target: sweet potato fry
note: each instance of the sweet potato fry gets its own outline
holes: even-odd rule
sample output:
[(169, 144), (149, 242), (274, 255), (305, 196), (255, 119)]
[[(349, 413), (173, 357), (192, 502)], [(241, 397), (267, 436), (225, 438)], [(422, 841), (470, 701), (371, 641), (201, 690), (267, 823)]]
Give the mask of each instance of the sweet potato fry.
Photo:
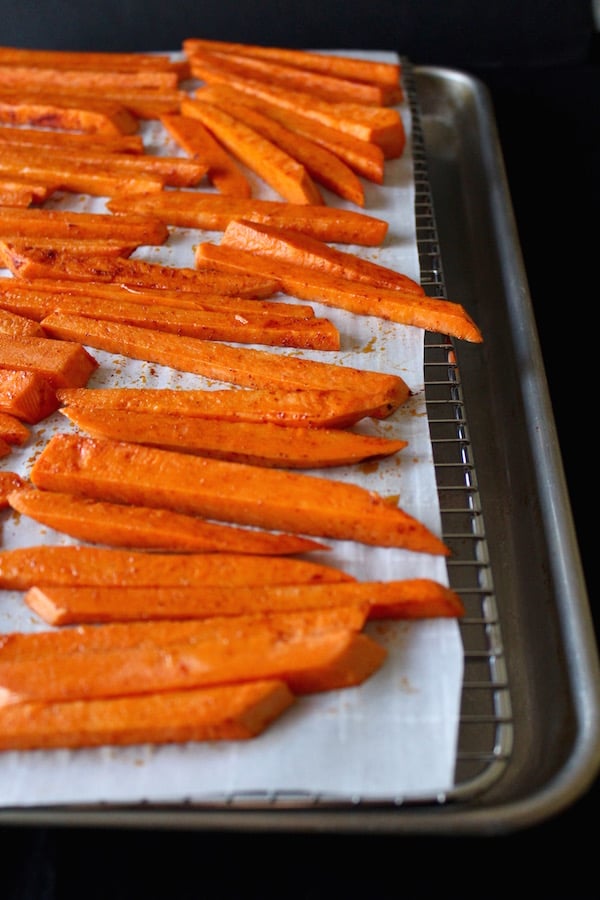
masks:
[(172, 59), (168, 54), (152, 54), (120, 52), (113, 51), (107, 52), (39, 49), (1, 46), (0, 51), (0, 63), (4, 64), (49, 67), (56, 69), (108, 70), (120, 72), (134, 72), (148, 69), (156, 71), (176, 71), (183, 77), (189, 77), (189, 65), (187, 60)]
[(482, 342), (483, 338), (479, 328), (460, 304), (441, 298), (434, 298), (397, 289), (381, 288), (364, 283), (358, 283), (314, 269), (263, 256), (236, 248), (205, 242), (196, 246), (195, 257), (197, 266), (221, 267), (223, 272), (244, 272), (278, 279), (282, 290), (289, 295), (308, 301), (316, 301), (361, 315), (371, 315), (395, 322), (445, 334), (476, 343)]
[(155, 332), (136, 326), (97, 320), (86, 317), (56, 312), (44, 318), (41, 324), (47, 334), (63, 341), (77, 341), (109, 352), (122, 354), (228, 383), (251, 388), (275, 388), (298, 389), (310, 388), (351, 390), (364, 398), (375, 392), (379, 402), (401, 403), (408, 399), (411, 390), (400, 376), (366, 370), (314, 360), (297, 358), (250, 347), (237, 347), (218, 342)]
[[(154, 304), (150, 305), (134, 302), (107, 300), (96, 297), (87, 298), (63, 294), (56, 297), (51, 307), (59, 313), (74, 314), (100, 320), (137, 326), (153, 331), (214, 341), (230, 341), (243, 344), (303, 348), (331, 351), (340, 350), (340, 335), (336, 326), (325, 317), (295, 317), (270, 313), (264, 314), (258, 309), (254, 312), (241, 313), (232, 309), (220, 311), (213, 310), (185, 309)], [(0, 262), (2, 258), (2, 244), (0, 240)]]
[(179, 146), (192, 157), (196, 157), (208, 166), (207, 173), (208, 179), (221, 194), (249, 199), (252, 194), (252, 187), (249, 180), (231, 156), (213, 137), (210, 132), (199, 119), (177, 113), (161, 115), (160, 122)]
[(294, 703), (294, 695), (283, 681), (263, 680), (242, 684), (105, 699), (72, 701), (65, 703), (25, 703), (9, 706), (0, 710), (0, 750), (20, 750), (91, 747), (105, 745), (123, 746), (146, 743), (161, 744), (193, 741), (248, 740), (261, 734)]
[(0, 333), (7, 335), (13, 335), (19, 337), (45, 337), (46, 334), (39, 323), (33, 319), (5, 309), (0, 309)]
[(8, 444), (22, 446), (29, 440), (31, 432), (28, 426), (16, 417), (8, 413), (0, 411), (0, 435)]
[(382, 666), (387, 654), (385, 648), (365, 634), (345, 629), (295, 637), (257, 628), (256, 633), (222, 641), (206, 640), (195, 643), (173, 643), (164, 648), (149, 646), (71, 654), (51, 658), (48, 665), (29, 659), (0, 662), (0, 705), (44, 700), (61, 701), (114, 697), (273, 679), (285, 681), (294, 694), (301, 695), (360, 685)]
[(234, 553), (167, 553), (138, 551), (127, 549), (94, 547), (83, 545), (52, 545), (47, 544), (0, 551), (0, 588), (16, 590), (26, 590), (34, 586), (62, 585), (67, 586), (163, 586), (168, 587), (219, 584), (231, 586), (256, 583), (317, 583), (321, 582), (336, 583), (353, 580), (352, 576), (335, 567), (291, 557)]
[(6, 412), (29, 424), (36, 424), (57, 410), (60, 404), (56, 396), (56, 391), (48, 379), (38, 372), (29, 370), (12, 370), (0, 368), (0, 411)]
[[(241, 103), (232, 103), (229, 99), (221, 102), (218, 99), (211, 101), (222, 110), (245, 124), (282, 149), (301, 164), (316, 183), (354, 204), (364, 208), (365, 200), (363, 186), (358, 176), (337, 156), (305, 136), (293, 132), (283, 125), (257, 109)], [(202, 99), (202, 95), (196, 95), (198, 99)]]
[(98, 238), (130, 241), (139, 245), (163, 245), (168, 237), (168, 227), (159, 217), (146, 212), (141, 214), (135, 212), (110, 215), (99, 213), (79, 212), (60, 209), (37, 208), (24, 210), (18, 209), (3, 209), (0, 221), (0, 237), (48, 237), (77, 239), (90, 238)]
[(280, 289), (277, 279), (251, 275), (244, 272), (227, 273), (206, 267), (200, 272), (194, 268), (164, 265), (134, 258), (76, 257), (67, 253), (56, 253), (51, 261), (47, 254), (32, 252), (23, 254), (12, 261), (12, 273), (20, 278), (29, 279), (43, 278), (75, 281), (112, 283), (129, 286), (203, 293), (266, 298)]
[[(223, 83), (285, 109), (290, 109), (309, 118), (366, 142), (374, 143), (380, 147), (385, 159), (400, 158), (406, 144), (406, 135), (401, 114), (397, 109), (390, 107), (373, 107), (348, 102), (338, 103), (323, 100), (301, 91), (286, 89), (279, 86), (248, 78), (240, 79), (212, 67), (202, 66), (202, 73), (197, 65), (198, 76), (208, 83)], [(193, 98), (190, 102), (198, 102), (200, 93), (197, 98)]]
[(0, 92), (0, 121), (12, 125), (25, 125), (89, 133), (97, 133), (115, 136), (135, 134), (139, 128), (139, 121), (122, 103), (66, 95), (50, 97), (36, 91), (20, 92)]
[(5, 509), (9, 508), (8, 495), (15, 492), (19, 489), (26, 486), (26, 482), (18, 473), (4, 469), (0, 471), (0, 509)]
[(30, 476), (34, 485), (41, 489), (61, 491), (110, 501), (162, 507), (223, 521), (326, 538), (355, 541), (378, 546), (392, 546), (439, 555), (447, 555), (449, 551), (442, 541), (411, 515), (374, 492), (353, 484), (307, 474), (201, 457), (130, 443), (65, 434), (54, 435), (34, 462)]
[(377, 247), (383, 242), (388, 230), (388, 224), (386, 220), (357, 211), (341, 209), (321, 204), (309, 205), (287, 203), (279, 201), (227, 197), (201, 192), (162, 191), (147, 196), (140, 194), (132, 196), (111, 198), (106, 205), (113, 212), (121, 214), (149, 214), (159, 217), (165, 224), (223, 232), (232, 219), (243, 219), (289, 229), (327, 241)]
[(46, 254), (51, 260), (56, 253), (72, 253), (78, 257), (93, 256), (120, 257), (129, 257), (138, 247), (138, 243), (108, 238), (72, 238), (36, 237), (32, 238), (24, 237), (0, 237), (0, 266), (9, 269), (15, 265), (15, 261), (31, 252), (41, 255)]
[(176, 187), (196, 187), (207, 173), (207, 163), (185, 157), (163, 155), (148, 153), (139, 154), (94, 152), (91, 148), (79, 149), (67, 148), (53, 149), (50, 156), (47, 148), (27, 147), (18, 147), (0, 144), (0, 165), (7, 166), (11, 163), (21, 166), (21, 171), (26, 172), (29, 166), (36, 172), (36, 167), (45, 166), (51, 161), (53, 169), (63, 169), (67, 177), (72, 177), (70, 173), (84, 173), (95, 170), (99, 173), (127, 178), (158, 179), (165, 185)]
[[(368, 603), (357, 601), (323, 608), (249, 612), (234, 616), (213, 616), (193, 619), (132, 620), (95, 625), (83, 624), (75, 628), (36, 632), (10, 632), (0, 636), (0, 662), (22, 659), (48, 660), (75, 654), (83, 654), (143, 647), (165, 647), (175, 644), (239, 639), (259, 630), (271, 633), (275, 631), (283, 638), (342, 630), (360, 631), (366, 623), (369, 610)], [(38, 595), (41, 602), (44, 595), (42, 590)], [(35, 595), (38, 589), (32, 588), (31, 595)]]
[(253, 171), (287, 201), (300, 204), (318, 204), (323, 202), (319, 189), (305, 168), (286, 152), (256, 131), (214, 105), (192, 98), (186, 97), (181, 100), (180, 108), (183, 115), (199, 119), (222, 145), (237, 159)]
[(53, 388), (85, 386), (93, 373), (98, 367), (98, 362), (80, 343), (53, 339), (46, 337), (42, 338), (28, 337), (9, 337), (0, 333), (0, 368), (5, 369), (37, 372), (49, 381)]
[(47, 623), (54, 626), (154, 620), (182, 620), (229, 616), (236, 617), (252, 613), (279, 613), (297, 610), (324, 609), (367, 604), (367, 619), (390, 619), (459, 618), (464, 614), (464, 607), (457, 593), (435, 580), (422, 578), (380, 582), (359, 582), (338, 584), (333, 591), (330, 585), (282, 585), (238, 586), (235, 591), (217, 586), (192, 588), (46, 587), (32, 587), (25, 596), (25, 603)]
[(360, 395), (352, 391), (307, 389), (289, 390), (284, 389), (226, 390), (126, 388), (97, 389), (93, 388), (67, 388), (56, 390), (57, 398), (65, 405), (67, 414), (72, 410), (125, 410), (151, 413), (159, 417), (183, 415), (237, 422), (271, 422), (280, 426), (323, 427), (336, 428), (352, 426), (365, 417), (380, 419), (387, 418), (400, 404), (391, 400), (388, 391), (383, 394), (370, 393)]
[(382, 148), (373, 142), (366, 141), (298, 113), (294, 110), (268, 102), (266, 100), (241, 91), (227, 84), (215, 83), (197, 89), (194, 96), (198, 99), (204, 98), (210, 102), (233, 102), (246, 104), (258, 109), (290, 130), (307, 138), (335, 154), (359, 175), (376, 184), (383, 185), (385, 160)]
[(220, 245), (246, 250), (261, 255), (316, 269), (340, 277), (381, 287), (400, 290), (423, 296), (424, 290), (420, 284), (405, 274), (351, 253), (336, 249), (323, 240), (307, 235), (298, 234), (292, 229), (240, 219), (233, 219), (227, 224)]
[[(25, 161), (0, 153), (0, 176), (17, 176), (22, 175), (32, 180), (37, 180), (67, 192), (87, 193), (96, 196), (108, 196), (124, 192), (149, 192), (161, 190), (166, 180), (161, 176), (136, 172), (116, 171), (107, 166), (81, 162), (76, 164), (64, 158), (60, 163), (54, 154), (47, 154), (45, 160)], [(111, 154), (105, 154), (107, 160)]]
[(42, 184), (33, 180), (20, 177), (0, 177), (0, 204), (5, 210), (11, 207), (23, 209), (29, 208), (32, 204), (41, 203), (50, 198), (57, 188), (53, 185)]
[(188, 57), (192, 76), (204, 80), (208, 72), (215, 70), (230, 74), (235, 78), (259, 80), (269, 85), (279, 86), (285, 89), (299, 91), (329, 102), (340, 103), (349, 102), (378, 107), (392, 106), (401, 102), (404, 96), (400, 83), (388, 85), (353, 80), (321, 71), (316, 73), (308, 69), (288, 65), (284, 63), (231, 52), (223, 53), (218, 51), (197, 49)]
[(65, 132), (34, 128), (13, 128), (9, 126), (5, 126), (0, 129), (0, 146), (43, 147), (59, 150), (67, 148), (85, 150), (91, 149), (95, 152), (114, 152), (140, 154), (145, 151), (143, 139), (139, 134), (124, 135), (88, 134), (81, 134), (74, 132)]
[(269, 301), (230, 295), (172, 291), (148, 288), (132, 288), (119, 284), (37, 279), (29, 280), (10, 278), (0, 278), (0, 308), (39, 321), (61, 305), (64, 309), (67, 304), (78, 303), (80, 310), (94, 299), (115, 304), (123, 302), (140, 306), (157, 306), (169, 309), (227, 313), (243, 316), (248, 314), (300, 320), (315, 318), (314, 309), (309, 305), (278, 300)]
[(63, 88), (72, 91), (97, 92), (100, 96), (112, 90), (127, 92), (128, 90), (169, 91), (177, 88), (179, 81), (178, 73), (172, 71), (143, 68), (126, 72), (121, 72), (106, 68), (102, 69), (67, 69), (35, 65), (31, 67), (25, 64), (5, 63), (0, 62), (0, 91), (7, 89), (14, 90), (40, 89), (46, 91)]
[(58, 531), (80, 540), (120, 547), (181, 552), (223, 552), (262, 555), (289, 555), (327, 549), (323, 544), (301, 536), (239, 528), (221, 523), (212, 522), (164, 509), (103, 502), (68, 494), (27, 489), (21, 483), (6, 501), (14, 510)]
[(399, 62), (386, 62), (362, 59), (344, 55), (278, 47), (264, 46), (245, 43), (239, 43), (191, 37), (183, 41), (182, 47), (188, 58), (201, 50), (216, 51), (239, 54), (269, 60), (297, 68), (363, 82), (392, 86), (398, 85), (401, 75), (401, 66)]
[(118, 410), (85, 410), (66, 407), (61, 410), (78, 428), (91, 436), (144, 444), (149, 446), (255, 465), (301, 469), (335, 467), (391, 456), (408, 446), (404, 440), (365, 435), (341, 429), (295, 427), (293, 434), (277, 424), (265, 422), (228, 422), (223, 420), (184, 416), (157, 418), (153, 413)]

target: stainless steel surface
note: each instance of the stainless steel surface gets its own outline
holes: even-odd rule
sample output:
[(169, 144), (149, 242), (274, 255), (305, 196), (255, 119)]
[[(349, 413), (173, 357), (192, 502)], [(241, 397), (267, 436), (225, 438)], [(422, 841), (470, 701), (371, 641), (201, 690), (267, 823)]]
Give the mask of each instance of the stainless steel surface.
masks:
[(201, 806), (24, 810), (2, 810), (0, 821), (150, 827), (433, 834), (501, 833), (538, 823), (565, 808), (585, 791), (600, 770), (600, 674), (598, 655), (539, 346), (492, 109), (485, 88), (469, 76), (445, 69), (407, 67), (415, 114), (416, 210), (423, 279), (429, 293), (461, 301), (483, 330), (485, 345), (454, 344), (440, 335), (426, 334), (425, 363), (428, 408), (445, 538), (453, 551), (449, 567), (451, 584), (459, 590), (468, 610), (462, 628), (465, 651), (465, 675), (455, 789), (449, 794), (408, 803), (340, 804), (249, 797), (221, 807)]

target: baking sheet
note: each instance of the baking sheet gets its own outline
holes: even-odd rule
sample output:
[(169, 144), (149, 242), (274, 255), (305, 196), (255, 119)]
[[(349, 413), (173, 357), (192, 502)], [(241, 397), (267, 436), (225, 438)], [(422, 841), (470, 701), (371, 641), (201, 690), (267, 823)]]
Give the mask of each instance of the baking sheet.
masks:
[[(303, 698), (262, 736), (244, 744), (233, 742), (1, 754), (0, 759), (0, 803), (4, 806), (33, 806), (92, 803), (172, 803), (229, 799), (241, 794), (329, 796), (344, 800), (425, 797), (448, 791), (453, 785), (463, 660), (460, 632), (455, 621), (436, 621), (416, 623), (372, 623), (367, 627), (390, 651), (384, 667), (362, 687)], [(330, 317), (343, 333), (340, 353), (293, 351), (296, 355), (401, 374), (414, 392), (410, 402), (384, 422), (363, 424), (364, 431), (407, 439), (410, 445), (398, 457), (367, 467), (346, 467), (314, 473), (362, 484), (384, 494), (399, 495), (401, 505), (439, 535), (440, 518), (423, 389), (423, 331), (314, 305), (316, 314)], [(366, 184), (365, 212), (386, 218), (391, 226), (382, 248), (345, 247), (418, 278), (419, 270), (414, 217), (414, 180), (409, 107), (400, 107), (408, 134), (407, 149), (402, 159), (386, 162), (385, 186)], [(427, 576), (447, 583), (446, 560), (401, 550), (373, 548), (349, 542), (332, 542), (329, 553), (310, 556), (341, 567), (363, 580)], [(195, 376), (90, 349), (101, 365), (89, 383), (93, 386), (224, 387)], [(193, 266), (193, 247), (201, 240), (219, 240), (219, 234), (174, 228), (166, 247), (139, 249), (135, 256), (182, 266)], [(41, 543), (74, 543), (60, 534), (4, 512), (1, 545), (6, 548)], [(3, 466), (26, 476), (34, 457), (53, 432), (73, 427), (58, 413), (34, 427), (30, 443), (3, 461)], [(2, 592), (0, 599), (0, 629), (29, 631), (46, 629), (23, 604), (19, 592)], [(143, 133), (149, 152), (172, 154), (179, 152), (157, 123), (144, 123)], [(94, 211), (105, 209), (103, 199), (64, 194), (47, 205)], [(257, 197), (276, 196), (249, 173)], [(323, 190), (327, 203), (342, 207), (349, 204)], [(358, 56), (394, 60), (392, 54), (370, 53)]]

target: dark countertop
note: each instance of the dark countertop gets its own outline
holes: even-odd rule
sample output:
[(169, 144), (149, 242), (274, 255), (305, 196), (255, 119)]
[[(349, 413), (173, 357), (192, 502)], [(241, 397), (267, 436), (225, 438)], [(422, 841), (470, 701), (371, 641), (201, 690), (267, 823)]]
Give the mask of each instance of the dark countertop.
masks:
[[(451, 895), (502, 897), (526, 876), (538, 895), (584, 898), (597, 896), (597, 863), (584, 838), (600, 807), (600, 781), (567, 810), (534, 828), (500, 837), (463, 838), (179, 832), (46, 828), (0, 828), (3, 863), (0, 894), (4, 900), (39, 900), (164, 898), (281, 898), (317, 900), (348, 895), (383, 900), (404, 896), (411, 899), (432, 897), (442, 890)], [(398, 49), (417, 63), (448, 65), (477, 75), (491, 92), (538, 327), (595, 625), (600, 625), (592, 531), (589, 526), (590, 476), (596, 463), (591, 417), (585, 419), (585, 402), (596, 383), (591, 371), (596, 345), (591, 317), (596, 298), (597, 209), (600, 174), (600, 54), (596, 35), (581, 58), (574, 54), (562, 61), (469, 65), (469, 53), (426, 55), (416, 40), (413, 50), (398, 38)], [(330, 41), (305, 41), (300, 33), (296, 45), (329, 46)], [(557, 184), (554, 174), (558, 160), (568, 176)], [(558, 241), (568, 251), (559, 258), (554, 251)], [(352, 46), (345, 34), (336, 46)], [(277, 34), (270, 42), (290, 44)], [(565, 379), (565, 372), (576, 373), (575, 382)]]

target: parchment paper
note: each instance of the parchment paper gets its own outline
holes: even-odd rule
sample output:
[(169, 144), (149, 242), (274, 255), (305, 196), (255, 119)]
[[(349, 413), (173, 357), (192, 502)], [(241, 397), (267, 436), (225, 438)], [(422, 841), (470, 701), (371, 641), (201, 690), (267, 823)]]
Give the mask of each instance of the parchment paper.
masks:
[[(389, 656), (380, 671), (360, 687), (302, 698), (261, 736), (251, 741), (78, 750), (0, 753), (0, 806), (110, 802), (131, 803), (221, 799), (237, 793), (329, 796), (344, 800), (430, 797), (453, 786), (463, 660), (460, 632), (455, 621), (436, 620), (416, 623), (370, 623), (367, 630), (387, 646)], [(371, 467), (358, 466), (313, 471), (318, 475), (359, 483), (386, 495), (399, 495), (400, 505), (440, 535), (440, 518), (423, 389), (423, 332), (419, 329), (356, 316), (313, 303), (316, 314), (330, 317), (342, 331), (342, 349), (339, 353), (272, 350), (402, 375), (414, 394), (408, 403), (385, 421), (361, 423), (361, 431), (407, 439), (410, 445), (395, 457)], [(383, 187), (365, 182), (365, 212), (389, 220), (389, 233), (382, 247), (339, 246), (419, 278), (414, 211), (414, 189), (410, 109), (400, 106), (407, 133), (407, 147), (402, 159), (387, 161)], [(445, 559), (408, 551), (368, 547), (352, 542), (329, 542), (331, 551), (310, 557), (341, 567), (362, 580), (430, 577), (448, 583)], [(88, 348), (101, 364), (89, 386), (225, 387), (203, 378)], [(193, 247), (201, 240), (219, 241), (221, 234), (173, 228), (167, 246), (138, 249), (135, 256), (182, 266), (193, 266)], [(75, 543), (72, 539), (9, 512), (0, 513), (2, 547), (7, 548), (43, 543)], [(1, 462), (4, 467), (26, 476), (36, 455), (54, 431), (74, 428), (58, 413), (33, 428), (30, 442)], [(4, 632), (48, 629), (23, 603), (20, 592), (0, 591), (0, 630)], [(149, 153), (181, 154), (157, 122), (143, 124), (142, 131)], [(105, 198), (66, 194), (54, 197), (47, 206), (106, 212)], [(280, 199), (249, 172), (257, 197)], [(341, 51), (364, 57), (393, 61), (393, 54)], [(323, 189), (327, 204), (356, 209)], [(205, 181), (200, 190), (213, 190)]]

